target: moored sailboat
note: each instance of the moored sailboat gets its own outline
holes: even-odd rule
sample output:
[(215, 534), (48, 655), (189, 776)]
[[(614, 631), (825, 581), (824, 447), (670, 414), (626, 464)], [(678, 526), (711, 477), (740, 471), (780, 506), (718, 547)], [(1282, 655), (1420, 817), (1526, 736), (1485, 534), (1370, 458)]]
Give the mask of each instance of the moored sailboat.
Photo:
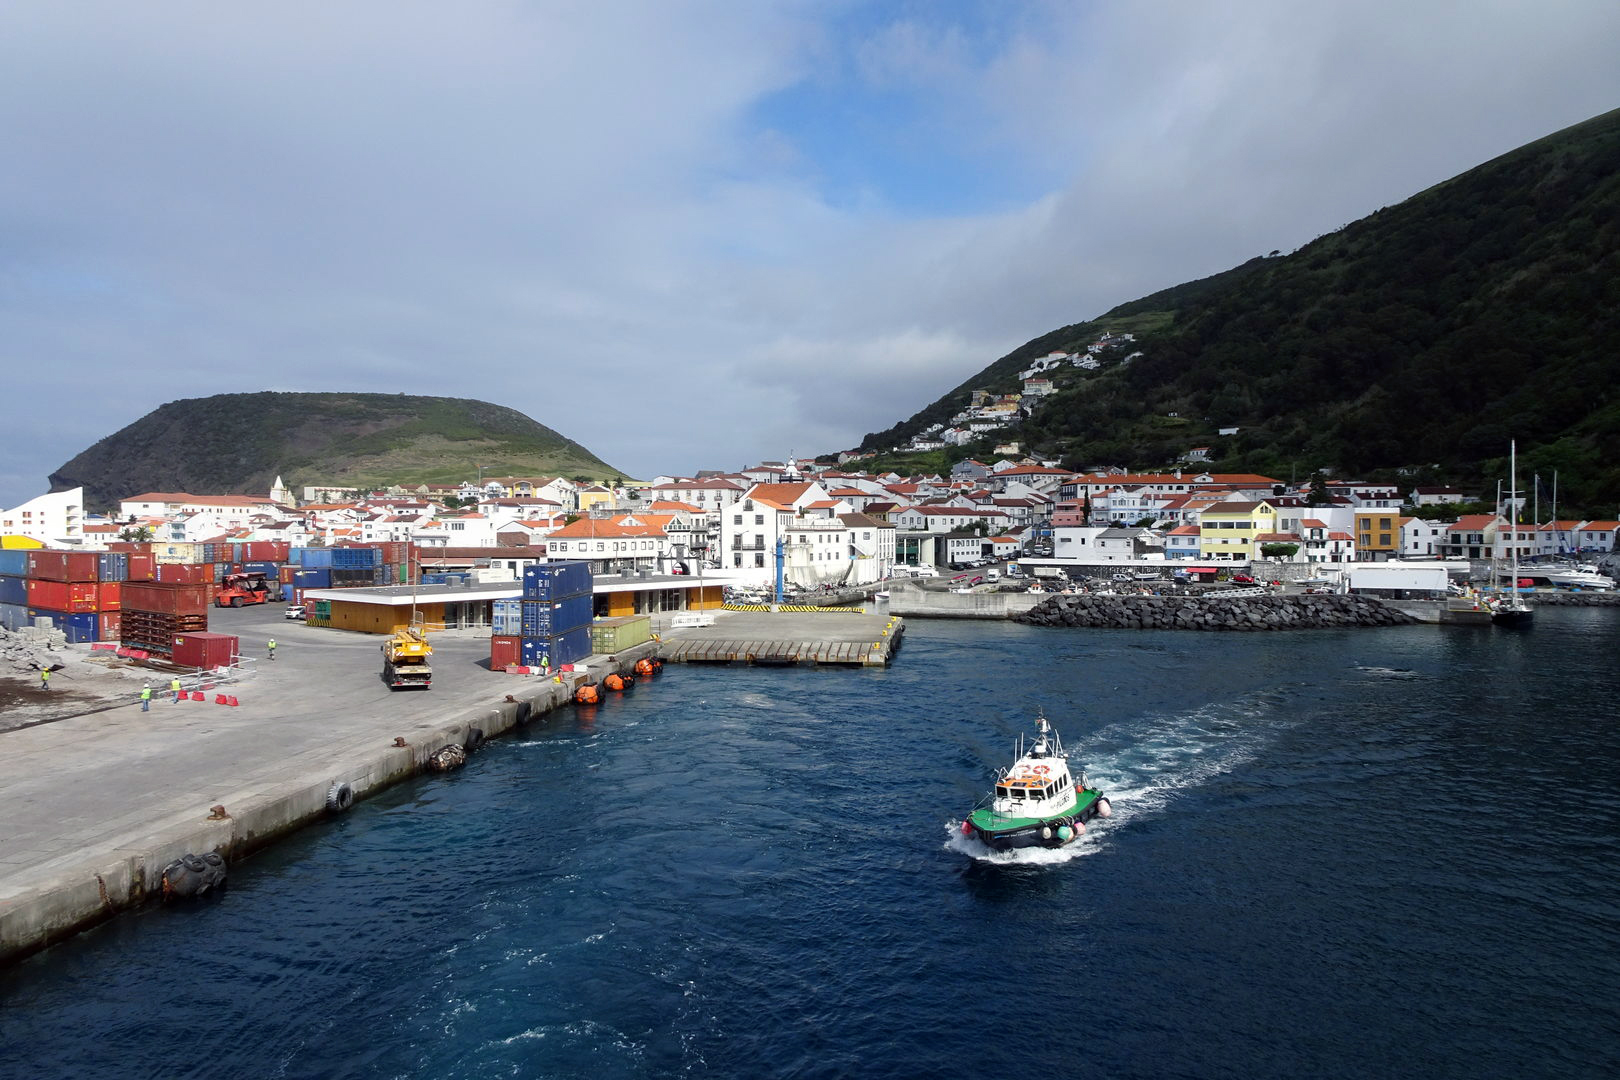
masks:
[[(1534, 613), (1520, 591), (1519, 547), (1517, 540), (1518, 496), (1516, 462), (1516, 441), (1510, 445), (1510, 485), (1507, 502), (1508, 512), (1510, 567), (1509, 586), (1504, 594), (1499, 578), (1492, 583), (1496, 589), (1496, 602), (1493, 607), (1491, 617), (1493, 624), (1513, 628), (1527, 628), (1532, 624)], [(1500, 541), (1495, 548), (1500, 551)]]

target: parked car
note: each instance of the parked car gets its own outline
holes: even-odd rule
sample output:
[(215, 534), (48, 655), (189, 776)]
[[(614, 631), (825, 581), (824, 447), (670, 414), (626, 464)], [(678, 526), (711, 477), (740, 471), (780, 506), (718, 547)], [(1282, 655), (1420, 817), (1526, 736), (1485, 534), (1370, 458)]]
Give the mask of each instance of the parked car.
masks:
[(284, 613), (284, 618), (288, 620), (303, 620), (306, 616), (306, 610), (304, 606), (300, 604), (296, 604), (287, 607)]

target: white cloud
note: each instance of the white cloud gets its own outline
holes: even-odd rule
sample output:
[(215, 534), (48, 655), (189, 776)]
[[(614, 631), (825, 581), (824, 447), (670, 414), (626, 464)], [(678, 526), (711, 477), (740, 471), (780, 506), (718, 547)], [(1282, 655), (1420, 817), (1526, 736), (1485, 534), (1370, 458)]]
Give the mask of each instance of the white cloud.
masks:
[[(174, 398), (260, 388), (378, 390), (475, 396), (521, 409), (633, 474), (740, 465), (752, 458), (837, 449), (904, 417), (1019, 343), (1138, 295), (1299, 243), (1531, 139), (1613, 106), (1620, 88), (1620, 6), (1564, 3), (1555, 12), (1504, 3), (962, 5), (654, 3), (587, 5), (407, 2), (289, 3), (250, 12), (213, 3), (18, 4), (0, 10), (0, 123), (8, 133), (7, 169), (0, 170), (0, 363), (9, 373), (6, 430), (27, 433), (0, 480), (0, 504), (37, 494), (45, 474), (97, 438)], [(772, 95), (789, 88), (863, 119), (846, 133), (764, 121)]]

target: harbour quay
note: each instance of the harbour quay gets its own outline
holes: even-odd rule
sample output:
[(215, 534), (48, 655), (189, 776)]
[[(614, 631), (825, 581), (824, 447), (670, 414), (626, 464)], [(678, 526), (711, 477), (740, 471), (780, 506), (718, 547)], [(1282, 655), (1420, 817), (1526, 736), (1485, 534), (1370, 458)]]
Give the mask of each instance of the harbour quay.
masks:
[(659, 650), (661, 658), (672, 663), (741, 663), (771, 665), (797, 665), (888, 666), (904, 634), (904, 619), (883, 612), (880, 605), (853, 610), (834, 607), (792, 611), (729, 611), (671, 616)]
[[(228, 866), (299, 828), (336, 818), (356, 800), (434, 768), (435, 758), (449, 747), (464, 747), (474, 764), (482, 742), (530, 725), (545, 725), (554, 709), (571, 708), (574, 688), (633, 670), (638, 659), (661, 654), (676, 662), (763, 664), (799, 663), (863, 667), (891, 663), (903, 632), (903, 620), (874, 612), (661, 612), (652, 616), (658, 639), (583, 661), (549, 675), (515, 674), (491, 665), (489, 628), (438, 631), (432, 635), (434, 676), (431, 690), (391, 691), (379, 676), (378, 636), (284, 620), (276, 607), (215, 611), (213, 629), (239, 637), (242, 660), (235, 675), (214, 685), (188, 678), (183, 701), (167, 692), (169, 674), (153, 670), (150, 710), (141, 710), (136, 680), (126, 702), (72, 710), (8, 732), (0, 776), (0, 960), (3, 965), (161, 896), (163, 870), (184, 857), (218, 854)], [(630, 693), (656, 695), (664, 674), (642, 679)]]

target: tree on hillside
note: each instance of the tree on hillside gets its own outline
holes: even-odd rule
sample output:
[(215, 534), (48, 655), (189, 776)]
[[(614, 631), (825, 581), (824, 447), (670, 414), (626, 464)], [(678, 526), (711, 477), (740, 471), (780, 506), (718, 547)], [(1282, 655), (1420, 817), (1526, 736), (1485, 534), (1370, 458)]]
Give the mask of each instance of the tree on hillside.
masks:
[(1319, 470), (1312, 477), (1306, 502), (1307, 506), (1316, 507), (1332, 505), (1332, 499), (1327, 490), (1325, 478)]

